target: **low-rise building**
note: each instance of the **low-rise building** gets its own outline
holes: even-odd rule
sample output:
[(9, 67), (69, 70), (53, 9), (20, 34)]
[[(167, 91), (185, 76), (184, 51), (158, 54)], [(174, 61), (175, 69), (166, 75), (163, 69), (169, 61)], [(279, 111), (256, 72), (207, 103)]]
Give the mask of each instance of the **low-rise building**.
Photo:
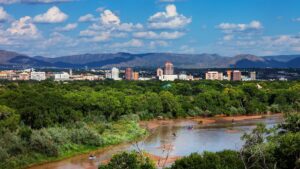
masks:
[(212, 71), (208, 71), (205, 75), (205, 79), (208, 80), (223, 80), (223, 73), (222, 72)]
[(46, 80), (46, 73), (44, 72), (31, 72), (30, 77), (31, 80), (35, 80), (40, 81)]
[(30, 77), (29, 73), (25, 72), (21, 72), (23, 73), (19, 73), (18, 76), (18, 80), (24, 80), (25, 81), (30, 79)]
[(166, 81), (176, 81), (174, 80), (178, 79), (178, 75), (163, 75), (161, 79), (159, 80)]
[(68, 73), (66, 72), (58, 72), (60, 73), (55, 73), (54, 76), (54, 80), (57, 81), (65, 81), (70, 80), (70, 77)]

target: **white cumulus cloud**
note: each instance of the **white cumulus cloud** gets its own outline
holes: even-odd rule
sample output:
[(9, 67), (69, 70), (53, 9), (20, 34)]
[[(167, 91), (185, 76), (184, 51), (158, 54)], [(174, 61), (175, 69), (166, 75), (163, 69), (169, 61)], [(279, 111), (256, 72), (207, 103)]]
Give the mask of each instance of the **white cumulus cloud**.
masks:
[(101, 12), (101, 22), (106, 25), (114, 24), (118, 24), (116, 25), (120, 24), (121, 20), (120, 22), (120, 18), (111, 11), (109, 10), (104, 10), (102, 14)]
[(226, 33), (243, 32), (251, 32), (261, 30), (263, 27), (260, 21), (258, 21), (254, 20), (247, 24), (241, 23), (237, 24), (233, 23), (222, 23), (217, 26), (217, 28), (218, 28)]
[(3, 7), (0, 7), (0, 22), (4, 22), (7, 21), (11, 18), (9, 14), (5, 11)]
[(34, 21), (38, 23), (60, 23), (65, 21), (68, 17), (68, 15), (67, 15), (61, 11), (58, 7), (54, 6), (52, 8), (48, 9), (48, 11), (46, 13), (38, 15), (34, 17)]
[(167, 5), (165, 11), (163, 12), (159, 12), (155, 14), (148, 19), (149, 25), (150, 28), (157, 29), (175, 29), (182, 28), (191, 23), (192, 21), (192, 19), (185, 16), (181, 14), (178, 14), (177, 9), (175, 5), (171, 4), (172, 5)]
[(14, 21), (11, 25), (11, 27), (7, 29), (8, 32), (13, 35), (30, 36), (37, 36), (38, 34), (38, 30), (36, 26), (32, 23), (32, 20), (30, 16), (26, 16), (24, 17), (23, 17), (18, 20)]

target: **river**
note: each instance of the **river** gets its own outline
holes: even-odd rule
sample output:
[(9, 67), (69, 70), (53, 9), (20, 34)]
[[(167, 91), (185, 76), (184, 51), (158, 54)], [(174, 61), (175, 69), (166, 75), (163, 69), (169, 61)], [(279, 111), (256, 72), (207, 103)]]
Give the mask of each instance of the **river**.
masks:
[(252, 119), (244, 120), (232, 123), (215, 123), (208, 125), (204, 125), (192, 120), (180, 120), (157, 127), (147, 138), (136, 143), (118, 145), (101, 150), (95, 153), (96, 159), (94, 160), (89, 160), (87, 154), (77, 156), (57, 162), (53, 162), (35, 166), (28, 168), (29, 169), (96, 169), (99, 164), (107, 161), (112, 155), (123, 151), (142, 150), (150, 154), (154, 158), (163, 158), (168, 156), (169, 164), (179, 157), (185, 156), (195, 152), (201, 153), (205, 151), (221, 151), (225, 149), (239, 150), (243, 144), (243, 142), (240, 138), (244, 133), (252, 130), (257, 123), (264, 123), (269, 127), (270, 127), (282, 121), (282, 116), (278, 115), (274, 115), (259, 119)]

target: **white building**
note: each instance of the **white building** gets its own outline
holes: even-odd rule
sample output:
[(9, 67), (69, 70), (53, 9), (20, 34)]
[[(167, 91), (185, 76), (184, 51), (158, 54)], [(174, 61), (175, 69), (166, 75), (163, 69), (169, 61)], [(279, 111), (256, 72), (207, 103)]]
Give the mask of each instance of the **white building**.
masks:
[(223, 73), (220, 72), (220, 73), (216, 71), (208, 71), (205, 75), (205, 79), (208, 80), (223, 80)]
[(178, 79), (181, 80), (187, 80), (187, 75), (183, 73), (182, 73), (178, 75)]
[(114, 67), (113, 67), (111, 71), (111, 78), (114, 80), (121, 80), (119, 76), (120, 70), (118, 68)]
[(59, 73), (55, 73), (54, 76), (54, 80), (57, 81), (63, 81), (70, 80), (70, 75), (66, 72), (61, 72)]
[(46, 80), (46, 73), (44, 72), (31, 72), (30, 77), (31, 80), (35, 80), (40, 81)]
[(159, 79), (162, 81), (176, 81), (174, 80), (178, 79), (178, 75), (163, 75), (162, 78)]

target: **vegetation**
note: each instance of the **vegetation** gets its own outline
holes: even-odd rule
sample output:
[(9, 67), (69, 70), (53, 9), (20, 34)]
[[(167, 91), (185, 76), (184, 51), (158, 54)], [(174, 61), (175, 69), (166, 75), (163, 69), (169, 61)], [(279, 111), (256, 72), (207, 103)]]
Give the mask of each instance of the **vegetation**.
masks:
[[(244, 114), (260, 114), (268, 112), (288, 112), (298, 111), (300, 107), (300, 85), (298, 81), (286, 82), (249, 82), (203, 81), (187, 82), (183, 81), (169, 82), (149, 81), (145, 82), (139, 81), (135, 82), (123, 81), (108, 81), (90, 82), (86, 81), (78, 82), (55, 82), (51, 81), (37, 82), (0, 82), (0, 135), (0, 168), (17, 168), (31, 164), (70, 156), (76, 153), (84, 152), (105, 146), (133, 140), (143, 135), (145, 131), (138, 126), (137, 121), (151, 119), (157, 117), (173, 118), (189, 116), (213, 116), (219, 114), (231, 115)], [(283, 146), (285, 140), (293, 141), (299, 137), (288, 132), (277, 139), (272, 139), (273, 145), (279, 144)], [(293, 126), (295, 131), (299, 131), (299, 121), (297, 126), (283, 125), (281, 129), (289, 131)], [(208, 158), (209, 154), (197, 158)], [(281, 153), (281, 149), (273, 149)]]
[(129, 153), (123, 152), (123, 153), (115, 155), (110, 161), (107, 165), (103, 165), (99, 166), (99, 169), (155, 169), (155, 167), (152, 161), (148, 158), (143, 156), (136, 152), (133, 152)]

